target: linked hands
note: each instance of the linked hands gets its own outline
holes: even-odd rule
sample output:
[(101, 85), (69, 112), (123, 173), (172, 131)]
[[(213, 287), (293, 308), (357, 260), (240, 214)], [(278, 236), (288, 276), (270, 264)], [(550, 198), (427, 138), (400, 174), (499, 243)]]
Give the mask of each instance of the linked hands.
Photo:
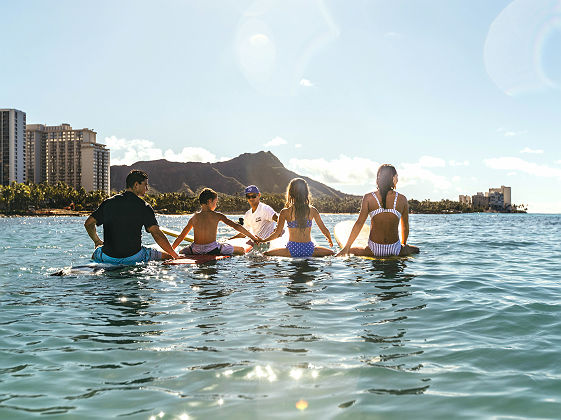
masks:
[(349, 255), (350, 251), (351, 250), (347, 247), (343, 247), (335, 256), (337, 257), (341, 256), (345, 256)]

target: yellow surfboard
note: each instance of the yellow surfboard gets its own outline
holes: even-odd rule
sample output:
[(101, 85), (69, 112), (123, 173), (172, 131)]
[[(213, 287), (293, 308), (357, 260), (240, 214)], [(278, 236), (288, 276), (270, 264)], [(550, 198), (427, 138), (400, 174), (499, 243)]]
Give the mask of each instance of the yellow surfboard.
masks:
[[(176, 238), (181, 234), (181, 232), (166, 228), (167, 227), (160, 227), (160, 229), (163, 233)], [(192, 242), (194, 241), (193, 237), (186, 236), (183, 241)]]

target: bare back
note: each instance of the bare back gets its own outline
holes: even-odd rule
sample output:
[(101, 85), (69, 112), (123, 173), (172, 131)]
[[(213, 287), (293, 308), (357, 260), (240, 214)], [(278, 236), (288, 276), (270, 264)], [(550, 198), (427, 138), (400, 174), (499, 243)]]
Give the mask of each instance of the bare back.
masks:
[[(371, 228), (369, 237), (372, 242), (380, 244), (391, 244), (399, 241), (399, 235), (398, 231), (400, 223), (406, 223), (408, 228), (408, 205), (406, 197), (392, 190), (387, 193), (386, 200), (384, 209), (394, 209), (395, 202), (395, 210), (400, 213), (401, 218), (397, 215), (391, 212), (380, 212), (371, 217)], [(369, 193), (363, 198), (367, 201), (368, 207), (368, 213), (370, 214), (381, 208), (382, 202), (380, 193), (378, 190), (373, 193)]]
[(217, 224), (222, 220), (221, 214), (213, 211), (202, 211), (195, 213), (191, 220), (194, 231), (194, 242), (198, 244), (207, 244), (216, 241), (217, 229)]

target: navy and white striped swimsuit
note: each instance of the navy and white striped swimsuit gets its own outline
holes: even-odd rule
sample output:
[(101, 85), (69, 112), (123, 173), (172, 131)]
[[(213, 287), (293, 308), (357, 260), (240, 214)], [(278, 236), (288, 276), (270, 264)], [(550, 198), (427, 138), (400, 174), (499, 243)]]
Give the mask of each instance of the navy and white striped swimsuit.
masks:
[[(368, 243), (369, 247), (374, 255), (375, 256), (385, 257), (386, 256), (396, 256), (400, 254), (401, 248), (401, 244), (399, 240), (392, 244), (379, 244), (374, 242), (369, 239)], [(393, 206), (390, 210), (382, 207), (379, 200), (374, 192), (372, 194), (376, 200), (378, 208), (374, 210), (369, 213), (372, 220), (376, 215), (382, 213), (392, 213), (398, 217), (398, 220), (401, 219), (401, 214), (396, 208), (398, 194), (396, 190)]]

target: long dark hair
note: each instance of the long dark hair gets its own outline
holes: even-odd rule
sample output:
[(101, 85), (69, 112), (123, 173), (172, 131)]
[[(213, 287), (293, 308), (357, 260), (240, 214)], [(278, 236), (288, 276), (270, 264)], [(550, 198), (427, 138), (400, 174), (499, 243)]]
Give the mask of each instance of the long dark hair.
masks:
[(294, 178), (289, 182), (286, 193), (286, 207), (293, 206), (295, 210), (294, 215), (298, 227), (304, 230), (307, 226), (307, 222), (310, 210), (309, 206), (311, 201), (311, 199), (307, 182), (301, 178)]
[(377, 174), (377, 184), (382, 200), (382, 207), (386, 209), (386, 196), (388, 192), (394, 188), (393, 178), (397, 173), (395, 167), (389, 164), (384, 164), (379, 167)]

